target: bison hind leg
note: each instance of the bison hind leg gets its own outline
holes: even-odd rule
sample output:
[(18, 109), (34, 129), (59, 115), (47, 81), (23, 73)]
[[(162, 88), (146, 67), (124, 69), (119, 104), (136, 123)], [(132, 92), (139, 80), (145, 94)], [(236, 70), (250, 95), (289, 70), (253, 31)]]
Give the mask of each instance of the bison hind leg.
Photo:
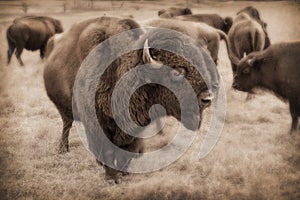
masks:
[(74, 120), (70, 118), (62, 115), (63, 125), (62, 135), (60, 140), (59, 149), (58, 151), (61, 155), (61, 153), (65, 153), (69, 151), (69, 141), (68, 139), (70, 130), (72, 126), (73, 121)]
[(248, 93), (246, 99), (246, 101), (249, 101), (255, 98), (255, 94), (251, 93)]
[(290, 101), (289, 104), (290, 111), (292, 119), (291, 130), (290, 129), (290, 134), (292, 134), (298, 130), (298, 116), (297, 107), (297, 103), (293, 102)]
[(24, 66), (24, 64), (21, 58), (21, 55), (23, 51), (23, 47), (17, 47), (15, 54), (20, 65), (23, 66)]
[(7, 58), (7, 64), (9, 64), (11, 60), (11, 58), (15, 50), (15, 46), (14, 45), (9, 43), (9, 48), (7, 52), (7, 56), (8, 60)]

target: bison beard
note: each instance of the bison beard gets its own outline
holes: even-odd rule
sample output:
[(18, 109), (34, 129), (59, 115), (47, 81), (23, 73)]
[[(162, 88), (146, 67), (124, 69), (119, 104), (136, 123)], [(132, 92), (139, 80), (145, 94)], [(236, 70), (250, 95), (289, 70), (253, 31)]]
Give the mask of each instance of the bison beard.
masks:
[[(111, 101), (112, 93), (117, 82), (124, 74), (139, 64), (149, 64), (153, 66), (153, 70), (162, 64), (173, 68), (173, 70), (179, 72), (183, 69), (186, 73), (185, 76), (199, 99), (199, 113), (201, 116), (203, 109), (210, 105), (211, 99), (207, 98), (207, 92), (208, 88), (203, 79), (216, 86), (220, 77), (211, 77), (216, 71), (214, 66), (207, 66), (203, 63), (199, 64), (203, 69), (207, 77), (202, 77), (195, 67), (184, 59), (170, 52), (156, 49), (143, 49), (130, 52), (121, 56), (117, 59), (106, 69), (99, 82), (93, 85), (97, 85), (95, 96), (88, 96), (87, 91), (80, 91), (80, 95), (85, 97), (80, 100), (85, 101), (95, 98), (95, 105), (87, 104), (79, 101), (73, 102), (73, 107), (79, 115), (75, 120), (81, 120), (86, 127), (89, 127), (89, 141), (94, 141), (93, 137), (97, 138), (97, 130), (93, 130), (93, 122), (88, 120), (91, 110), (96, 110), (97, 119), (107, 138), (117, 146), (125, 150), (138, 153), (143, 151), (143, 147), (142, 140), (127, 134), (118, 127), (113, 117), (111, 106)], [(139, 28), (139, 25), (134, 21), (130, 19), (122, 19), (107, 17), (103, 17), (82, 22), (75, 25), (66, 33), (62, 37), (60, 42), (56, 44), (45, 66), (44, 77), (47, 93), (58, 109), (63, 119), (64, 125), (60, 146), (60, 152), (68, 151), (68, 135), (73, 121), (72, 108), (72, 90), (77, 72), (83, 60), (94, 47), (106, 39), (114, 35), (130, 29)], [(166, 88), (155, 84), (149, 84), (140, 88), (132, 95), (129, 109), (132, 120), (137, 124), (144, 127), (150, 123), (150, 118), (148, 112), (153, 104), (160, 104), (166, 109), (167, 115), (171, 115), (180, 120), (181, 114), (180, 108), (176, 96)], [(192, 48), (192, 45), (184, 42), (179, 38), (169, 38), (158, 33), (153, 32), (142, 36), (143, 33), (130, 35), (127, 41), (143, 44), (148, 40), (150, 44), (170, 45), (174, 45), (174, 48)], [(90, 147), (97, 149), (98, 153), (106, 162), (113, 163), (117, 160), (118, 169), (126, 168), (131, 159), (122, 160), (122, 155), (115, 155), (113, 151), (102, 152), (103, 147), (99, 147), (96, 143), (89, 143)], [(107, 179), (112, 179), (118, 182), (121, 173), (105, 165)], [(108, 45), (106, 53), (102, 52), (100, 54), (104, 61), (106, 56), (110, 56), (110, 50), (115, 47)], [(186, 127), (192, 129), (198, 128), (199, 125), (193, 127), (186, 123)], [(64, 38), (68, 38), (68, 42), (64, 42)], [(61, 57), (63, 51), (65, 56)], [(198, 48), (198, 53), (201, 53)]]

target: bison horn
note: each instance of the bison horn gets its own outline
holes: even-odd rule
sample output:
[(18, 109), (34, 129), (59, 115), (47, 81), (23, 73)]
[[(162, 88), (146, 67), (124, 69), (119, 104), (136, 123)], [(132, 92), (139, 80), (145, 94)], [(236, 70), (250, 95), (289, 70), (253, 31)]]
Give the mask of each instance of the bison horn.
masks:
[(148, 63), (152, 65), (155, 68), (159, 68), (163, 65), (159, 63), (152, 58), (150, 54), (148, 42), (148, 39), (146, 39), (144, 44), (143, 53), (143, 57), (142, 55), (143, 61), (144, 63)]

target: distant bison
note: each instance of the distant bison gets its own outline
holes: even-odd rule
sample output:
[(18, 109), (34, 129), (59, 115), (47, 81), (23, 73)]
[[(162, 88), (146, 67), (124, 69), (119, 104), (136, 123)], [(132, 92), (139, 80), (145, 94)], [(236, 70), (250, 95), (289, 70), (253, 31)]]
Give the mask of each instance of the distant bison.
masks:
[(207, 24), (217, 29), (221, 30), (227, 34), (232, 25), (233, 21), (234, 20), (230, 17), (227, 17), (223, 18), (217, 14), (192, 14), (194, 15), (190, 15), (178, 16), (174, 18), (186, 21), (202, 22)]
[(292, 120), (291, 132), (298, 130), (298, 118), (300, 115), (300, 54), (300, 41), (295, 42), (273, 44), (264, 51), (251, 53), (240, 61), (237, 66), (237, 70), (234, 77), (233, 88), (247, 92), (252, 92), (253, 89), (258, 88), (266, 89), (271, 91), (280, 98), (289, 101)]
[(232, 66), (233, 74), (236, 70), (236, 65), (243, 56), (255, 51), (260, 51), (267, 48), (270, 44), (270, 40), (266, 30), (266, 23), (261, 20), (258, 10), (253, 7), (246, 7), (237, 13), (237, 17), (234, 19), (233, 24), (231, 28), (228, 33), (230, 48), (234, 55), (236, 59), (233, 61)]
[(165, 9), (158, 11), (158, 16), (164, 18), (171, 18), (177, 16), (184, 15), (188, 15), (192, 14), (192, 12), (190, 8), (186, 8), (170, 7), (172, 8)]
[[(220, 30), (214, 28), (204, 23), (198, 22), (198, 23), (190, 21), (187, 21), (183, 23), (179, 23), (177, 20), (173, 19), (157, 19), (147, 22), (147, 24), (154, 27), (165, 28), (175, 30), (191, 37), (197, 41), (200, 45), (208, 50), (212, 58), (217, 66), (219, 48), (221, 39), (225, 41), (227, 49), (229, 50), (229, 49), (228, 39), (226, 34)], [(230, 50), (228, 53), (229, 55), (231, 54)]]
[[(174, 85), (184, 77), (189, 81), (195, 92), (197, 94), (200, 117), (203, 110), (211, 104), (212, 96), (202, 77), (194, 66), (181, 57), (170, 52), (158, 49), (149, 48), (148, 44), (167, 45), (174, 42), (180, 45), (178, 48), (193, 48), (191, 44), (187, 43), (181, 43), (179, 38), (176, 40), (165, 40), (166, 35), (155, 32), (145, 33), (142, 31), (132, 34), (122, 42), (132, 41), (138, 44), (144, 44), (144, 48), (132, 51), (121, 56), (108, 66), (103, 75), (98, 79), (97, 92), (93, 97), (95, 100), (95, 105), (88, 105), (88, 107), (81, 107), (85, 102), (74, 102), (73, 108), (77, 110), (80, 115), (75, 120), (83, 121), (83, 124), (95, 125), (87, 120), (88, 116), (83, 115), (84, 110), (95, 108), (98, 120), (106, 136), (110, 139), (112, 143), (123, 149), (133, 152), (143, 152), (142, 140), (127, 134), (120, 129), (114, 120), (110, 101), (116, 84), (121, 77), (130, 70), (134, 68), (139, 64), (149, 64), (151, 67), (150, 72), (160, 69), (163, 63), (173, 68), (171, 74), (165, 75), (170, 77)], [(73, 25), (69, 31), (63, 34), (61, 40), (57, 43), (46, 61), (44, 76), (45, 87), (48, 95), (58, 109), (63, 121), (63, 128), (60, 143), (60, 152), (65, 152), (69, 150), (69, 145), (68, 138), (70, 129), (74, 120), (72, 108), (73, 85), (78, 70), (82, 62), (92, 49), (100, 43), (109, 38), (124, 31), (139, 28), (139, 24), (131, 19), (123, 19), (108, 17), (103, 17), (84, 21)], [(161, 104), (166, 110), (167, 115), (173, 116), (179, 120), (181, 117), (181, 112), (175, 95), (168, 89), (159, 85), (153, 84), (148, 84), (139, 88), (131, 97), (129, 109), (133, 121), (137, 124), (144, 126), (148, 125), (151, 121), (149, 117), (148, 110), (154, 104)], [(106, 160), (115, 165), (122, 166), (122, 161), (118, 160), (114, 162), (115, 157), (113, 152), (101, 152), (101, 156)], [(120, 173), (105, 165), (106, 175), (108, 179), (114, 179), (117, 183)], [(192, 126), (194, 120), (184, 122), (184, 126), (190, 129), (196, 129), (201, 125)], [(203, 69), (209, 74), (216, 72), (215, 68), (202, 65)], [(214, 83), (218, 83), (220, 77), (211, 75), (210, 80)], [(79, 94), (84, 96), (86, 102), (87, 97), (84, 90)], [(186, 91), (178, 87), (178, 92), (186, 93)], [(107, 52), (114, 46), (108, 46)], [(200, 55), (200, 49), (196, 48), (197, 51)], [(124, 88), (132, 86), (124, 85)], [(190, 93), (185, 95), (189, 97)], [(85, 81), (89, 81), (88, 77)]]
[(45, 54), (45, 50), (48, 39), (55, 34), (63, 32), (62, 26), (59, 20), (44, 16), (24, 16), (26, 17), (21, 17), (14, 20), (13, 24), (8, 27), (7, 31), (7, 35), (8, 47), (9, 47), (7, 55), (8, 57), (8, 65), (15, 50), (17, 51), (15, 53), (17, 58), (20, 65), (23, 66), (24, 64), (21, 58), (21, 55), (24, 48), (28, 50), (34, 51), (40, 49), (40, 58), (44, 58)]

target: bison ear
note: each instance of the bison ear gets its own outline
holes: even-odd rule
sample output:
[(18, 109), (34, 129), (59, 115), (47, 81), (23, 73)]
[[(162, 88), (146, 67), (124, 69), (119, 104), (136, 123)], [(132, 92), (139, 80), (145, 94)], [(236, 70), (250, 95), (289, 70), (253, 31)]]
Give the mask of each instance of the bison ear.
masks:
[(144, 45), (142, 59), (145, 64), (147, 63), (150, 64), (155, 68), (160, 68), (162, 65), (153, 59), (151, 56), (149, 49), (150, 48), (148, 44), (148, 39), (146, 39)]
[(260, 70), (261, 66), (263, 62), (263, 59), (261, 58), (254, 57), (252, 58), (247, 60), (247, 64), (255, 69)]

